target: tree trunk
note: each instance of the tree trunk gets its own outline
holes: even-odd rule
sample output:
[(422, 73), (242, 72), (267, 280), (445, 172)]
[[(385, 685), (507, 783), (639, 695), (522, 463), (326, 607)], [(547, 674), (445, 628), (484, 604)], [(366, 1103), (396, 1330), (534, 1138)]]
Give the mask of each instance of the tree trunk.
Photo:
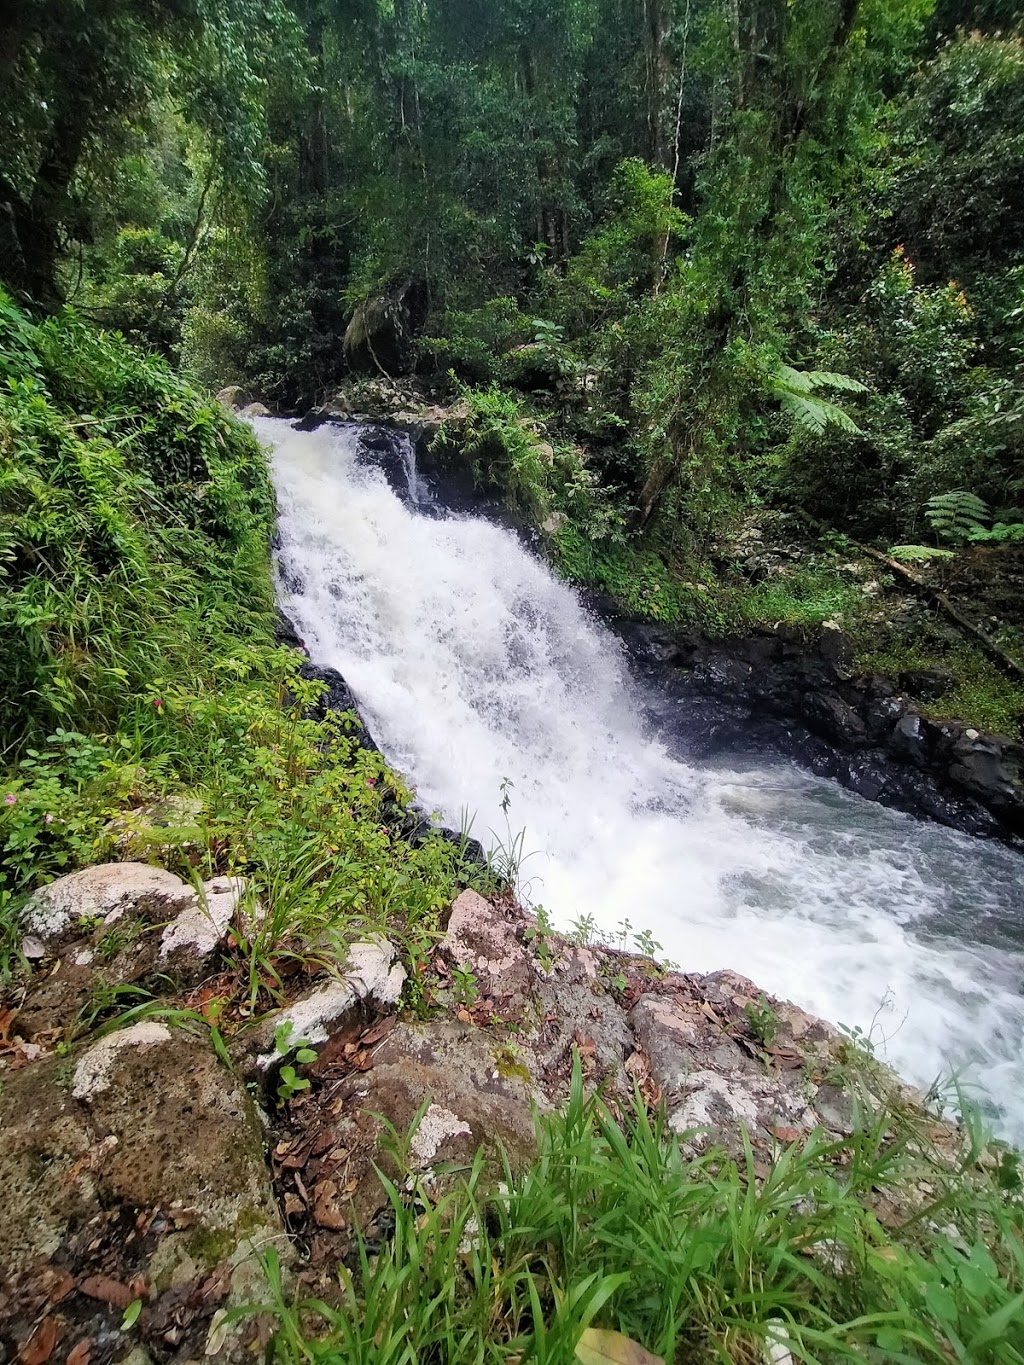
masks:
[(57, 278), (62, 228), (68, 221), (70, 207), (69, 191), (85, 142), (89, 111), (88, 100), (81, 95), (87, 87), (85, 76), (77, 94), (69, 97), (58, 107), (42, 161), (39, 167), (27, 209), (18, 222), (17, 206), (13, 205), (16, 229), (25, 265), (24, 289), (36, 303), (45, 308), (57, 307), (62, 300)]
[(643, 0), (643, 20), (645, 63), (645, 86), (647, 98), (647, 156), (652, 163), (666, 167), (670, 166), (669, 141), (666, 136), (665, 123), (667, 96), (672, 77), (668, 46), (672, 23), (672, 0)]

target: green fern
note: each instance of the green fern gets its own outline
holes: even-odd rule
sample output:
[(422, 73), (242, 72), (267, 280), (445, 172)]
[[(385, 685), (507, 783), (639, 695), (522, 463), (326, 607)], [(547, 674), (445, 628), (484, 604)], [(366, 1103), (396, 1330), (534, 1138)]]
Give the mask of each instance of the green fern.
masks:
[(1024, 542), (1024, 522), (1013, 522), (1009, 523), (1001, 521), (994, 523), (990, 529), (979, 527), (973, 528), (968, 534), (968, 539), (973, 543), (977, 542), (994, 543), (1019, 543)]
[(923, 545), (910, 544), (891, 547), (888, 551), (888, 557), (900, 563), (914, 563), (938, 560), (946, 560), (954, 557), (952, 551)]
[(781, 362), (770, 378), (769, 387), (771, 394), (800, 427), (815, 435), (822, 435), (828, 427), (834, 427), (852, 434), (862, 434), (858, 425), (838, 404), (817, 396), (815, 391), (820, 388), (829, 388), (851, 393), (866, 392), (866, 386), (849, 376), (825, 371), (799, 371)]
[(938, 535), (950, 540), (964, 540), (985, 529), (991, 519), (991, 513), (985, 501), (975, 494), (965, 490), (955, 490), (948, 493), (935, 495), (928, 499), (925, 508), (925, 516), (929, 524)]

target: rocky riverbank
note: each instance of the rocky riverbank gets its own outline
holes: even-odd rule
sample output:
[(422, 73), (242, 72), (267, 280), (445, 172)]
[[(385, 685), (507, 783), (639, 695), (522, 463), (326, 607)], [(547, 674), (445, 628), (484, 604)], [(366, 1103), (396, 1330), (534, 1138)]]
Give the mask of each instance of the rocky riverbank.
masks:
[[(32, 1365), (61, 1360), (87, 1365), (244, 1361), (267, 1340), (268, 1318), (232, 1310), (268, 1301), (264, 1259), (273, 1250), (292, 1291), (330, 1299), (358, 1226), (372, 1238), (388, 1231), (389, 1203), (379, 1170), (400, 1181), (417, 1174), (441, 1186), (480, 1149), (522, 1164), (535, 1150), (535, 1118), (565, 1102), (574, 1056), (613, 1112), (638, 1093), (695, 1152), (717, 1143), (738, 1157), (749, 1140), (758, 1172), (766, 1175), (778, 1150), (817, 1129), (840, 1143), (855, 1129), (854, 1073), (882, 1100), (919, 1110), (921, 1100), (873, 1061), (855, 1069), (856, 1048), (834, 1029), (728, 971), (702, 976), (664, 969), (648, 958), (556, 936), (506, 895), (489, 900), (467, 890), (451, 906), (441, 941), (413, 968), (396, 937), (355, 942), (334, 966), (314, 956), (292, 971), (277, 1009), (259, 1018), (224, 1003), (240, 964), (234, 944), (254, 930), (240, 879), (193, 889), (168, 872), (143, 864), (115, 863), (76, 872), (41, 891), (27, 909), (24, 951), (29, 964), (0, 1011), (0, 1178), (7, 1202), (0, 1237), (0, 1339), (8, 1357)], [(70, 1043), (96, 1001), (129, 1000), (134, 989), (149, 1002)], [(956, 1130), (923, 1116), (933, 1139), (952, 1152), (960, 1141)], [(387, 1136), (413, 1131), (399, 1162)]]
[(640, 672), (673, 703), (669, 714), (689, 751), (698, 755), (741, 749), (767, 749), (783, 753), (870, 799), (975, 835), (1003, 838), (1017, 845), (1024, 837), (1024, 745), (1013, 739), (983, 731), (958, 721), (935, 721), (922, 714), (921, 702), (938, 698), (952, 683), (940, 670), (910, 671), (894, 679), (856, 670), (849, 642), (839, 628), (830, 624), (811, 630), (785, 626), (759, 630), (718, 640), (617, 617), (613, 603), (602, 603), (605, 614), (622, 635)]

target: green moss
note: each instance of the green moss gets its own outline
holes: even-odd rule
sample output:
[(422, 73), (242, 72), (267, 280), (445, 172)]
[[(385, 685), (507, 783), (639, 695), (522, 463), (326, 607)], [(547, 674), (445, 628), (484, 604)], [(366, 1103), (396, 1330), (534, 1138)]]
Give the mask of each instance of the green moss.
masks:
[(746, 623), (762, 625), (791, 624), (805, 626), (818, 626), (829, 620), (841, 619), (845, 621), (861, 612), (864, 607), (864, 595), (856, 584), (838, 574), (829, 565), (814, 565), (779, 574), (745, 590), (740, 590), (736, 596), (738, 614)]
[(494, 1054), (495, 1070), (502, 1079), (514, 1079), (519, 1080), (526, 1084), (532, 1084), (532, 1078), (529, 1070), (523, 1061), (517, 1048), (512, 1045), (506, 1045), (496, 1049)]
[(687, 566), (686, 570), (673, 568), (655, 550), (631, 544), (596, 545), (588, 540), (576, 524), (570, 521), (553, 536), (554, 559), (560, 571), (573, 582), (593, 587), (614, 597), (629, 614), (638, 618), (685, 625), (714, 634), (724, 632), (732, 624), (726, 605), (713, 577), (705, 566)]
[(934, 628), (911, 632), (907, 630), (880, 630), (877, 626), (873, 632), (866, 630), (855, 641), (854, 663), (858, 670), (896, 679), (903, 673), (926, 669), (948, 671), (954, 679), (954, 687), (938, 700), (920, 703), (921, 713), (934, 720), (957, 720), (984, 730), (1016, 738), (1024, 737), (1024, 688), (1007, 677), (977, 646)]

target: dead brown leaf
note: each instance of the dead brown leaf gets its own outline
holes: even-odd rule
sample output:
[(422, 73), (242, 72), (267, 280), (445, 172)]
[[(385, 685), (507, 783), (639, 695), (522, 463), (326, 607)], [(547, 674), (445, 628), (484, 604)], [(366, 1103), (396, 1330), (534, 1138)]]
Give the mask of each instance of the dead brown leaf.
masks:
[(97, 1275), (87, 1277), (78, 1284), (79, 1291), (89, 1297), (123, 1310), (127, 1308), (137, 1297), (126, 1284), (107, 1276)]
[(802, 1135), (801, 1130), (795, 1127), (784, 1125), (774, 1125), (771, 1129), (772, 1135), (781, 1142), (793, 1142), (798, 1140)]
[(22, 1365), (46, 1365), (61, 1336), (61, 1326), (58, 1319), (47, 1315), (39, 1324), (19, 1351), (18, 1358)]
[(87, 1338), (78, 1342), (72, 1347), (67, 1356), (65, 1365), (89, 1365), (93, 1342)]
[(48, 1301), (51, 1305), (61, 1302), (74, 1288), (74, 1279), (66, 1270), (60, 1267), (48, 1267), (43, 1273), (41, 1286), (44, 1290)]
[(615, 1331), (588, 1328), (583, 1331), (574, 1353), (582, 1365), (664, 1365), (663, 1359), (648, 1351), (631, 1338)]
[(395, 1028), (398, 1016), (392, 1015), (384, 1018), (363, 1033), (359, 1041), (363, 1047), (372, 1047), (384, 1040)]
[(314, 1189), (313, 1219), (318, 1225), (333, 1231), (343, 1230), (347, 1225), (346, 1220), (336, 1203), (338, 1189), (336, 1183), (328, 1180), (319, 1183)]
[(798, 1051), (793, 1049), (770, 1047), (768, 1050), (775, 1066), (781, 1069), (791, 1070), (800, 1069), (803, 1064), (803, 1055)]

